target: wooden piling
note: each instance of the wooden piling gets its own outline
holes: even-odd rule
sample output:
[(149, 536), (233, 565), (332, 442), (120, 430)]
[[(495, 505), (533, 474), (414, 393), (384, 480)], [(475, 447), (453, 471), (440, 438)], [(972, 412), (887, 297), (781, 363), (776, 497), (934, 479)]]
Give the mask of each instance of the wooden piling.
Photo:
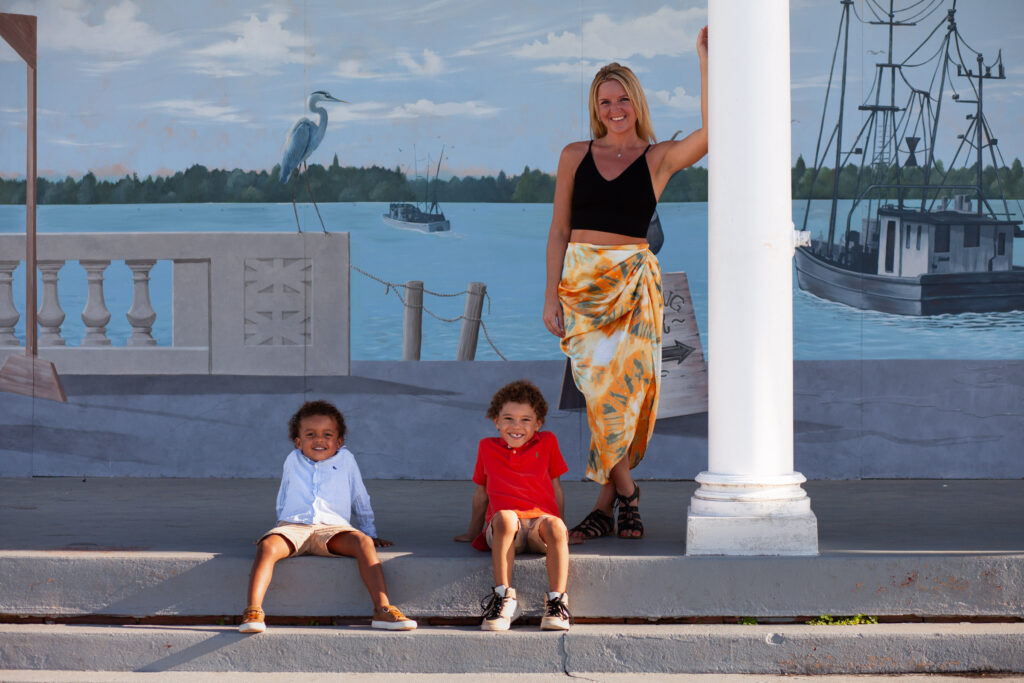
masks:
[(474, 360), (477, 344), (484, 296), (486, 292), (486, 284), (479, 282), (471, 282), (468, 288), (456, 356), (456, 360)]
[(405, 286), (405, 293), (403, 327), (403, 338), (402, 361), (420, 361), (422, 328), (423, 292), (423, 281), (408, 281)]

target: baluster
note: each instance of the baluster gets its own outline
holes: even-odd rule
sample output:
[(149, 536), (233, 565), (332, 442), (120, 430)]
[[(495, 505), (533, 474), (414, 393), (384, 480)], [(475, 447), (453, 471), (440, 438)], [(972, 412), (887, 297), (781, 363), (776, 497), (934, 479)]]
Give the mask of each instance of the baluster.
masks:
[(133, 329), (132, 333), (127, 342), (127, 346), (154, 346), (158, 343), (151, 335), (152, 325), (157, 316), (151, 305), (149, 289), (149, 272), (155, 264), (156, 260), (125, 260), (126, 265), (132, 270), (134, 287), (132, 304), (126, 316)]
[(66, 316), (59, 303), (58, 284), (58, 274), (65, 264), (64, 260), (40, 260), (37, 267), (41, 273), (43, 285), (43, 300), (37, 316), (40, 329), (39, 346), (65, 346), (67, 342), (61, 337), (60, 328)]
[(81, 266), (86, 270), (88, 287), (86, 304), (81, 314), (82, 320), (86, 327), (87, 332), (82, 341), (82, 346), (110, 346), (111, 342), (106, 333), (106, 327), (111, 317), (105, 302), (103, 287), (104, 281), (104, 271), (110, 264), (110, 260), (79, 260)]
[(18, 266), (20, 262), (3, 260), (0, 264), (0, 346), (21, 346), (14, 334), (14, 330), (20, 316), (14, 304), (12, 287), (13, 273)]

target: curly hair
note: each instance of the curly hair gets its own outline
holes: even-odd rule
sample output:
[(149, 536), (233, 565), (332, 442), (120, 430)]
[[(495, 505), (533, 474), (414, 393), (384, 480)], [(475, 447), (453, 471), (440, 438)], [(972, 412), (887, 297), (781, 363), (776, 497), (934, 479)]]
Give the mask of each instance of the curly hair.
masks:
[(539, 389), (529, 380), (521, 379), (510, 383), (498, 390), (492, 398), (486, 414), (487, 418), (493, 420), (499, 417), (502, 407), (508, 402), (527, 404), (533, 409), (538, 420), (543, 422), (546, 416), (548, 408), (547, 403)]
[(346, 426), (342, 413), (330, 402), (323, 400), (315, 400), (304, 403), (296, 413), (289, 419), (289, 438), (293, 441), (298, 438), (301, 421), (306, 418), (320, 415), (332, 418), (336, 421), (339, 439), (343, 440), (346, 432)]

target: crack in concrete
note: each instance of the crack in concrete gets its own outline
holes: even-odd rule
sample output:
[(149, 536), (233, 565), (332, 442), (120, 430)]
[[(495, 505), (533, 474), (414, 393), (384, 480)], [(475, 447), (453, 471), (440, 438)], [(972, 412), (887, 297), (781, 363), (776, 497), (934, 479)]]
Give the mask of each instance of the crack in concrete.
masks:
[(563, 633), (559, 639), (559, 648), (561, 653), (563, 674), (569, 678), (598, 683), (597, 679), (592, 679), (572, 673), (569, 669), (569, 662), (568, 633)]

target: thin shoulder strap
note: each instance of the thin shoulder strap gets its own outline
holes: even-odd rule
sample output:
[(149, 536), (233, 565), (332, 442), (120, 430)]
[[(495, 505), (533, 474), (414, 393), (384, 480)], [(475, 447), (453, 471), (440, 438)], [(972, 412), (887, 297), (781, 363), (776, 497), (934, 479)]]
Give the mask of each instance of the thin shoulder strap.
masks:
[(643, 153), (642, 156), (646, 155), (647, 151), (651, 148), (652, 144), (648, 144)]
[(593, 140), (591, 139), (588, 144), (588, 153), (590, 153), (592, 149)]

